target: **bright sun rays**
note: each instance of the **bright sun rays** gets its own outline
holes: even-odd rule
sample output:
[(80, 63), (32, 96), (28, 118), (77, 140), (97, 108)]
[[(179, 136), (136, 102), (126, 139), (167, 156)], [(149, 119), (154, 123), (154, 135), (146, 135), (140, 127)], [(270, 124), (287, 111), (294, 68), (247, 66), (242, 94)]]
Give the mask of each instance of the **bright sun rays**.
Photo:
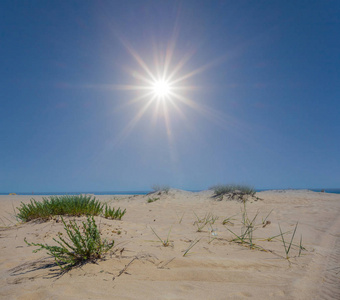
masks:
[[(174, 137), (171, 128), (171, 120), (173, 115), (179, 116), (182, 120), (187, 121), (185, 112), (189, 109), (195, 110), (199, 114), (213, 123), (225, 129), (230, 129), (230, 125), (235, 126), (235, 121), (233, 118), (202, 104), (202, 101), (195, 101), (188, 96), (193, 91), (199, 88), (190, 84), (193, 77), (203, 72), (207, 69), (222, 62), (226, 57), (218, 58), (210, 62), (191, 71), (188, 71), (187, 63), (193, 55), (194, 51), (189, 51), (179, 58), (174, 56), (176, 33), (165, 49), (154, 51), (154, 63), (147, 63), (138, 52), (133, 49), (123, 38), (119, 38), (128, 52), (134, 59), (137, 63), (136, 67), (128, 70), (131, 77), (131, 81), (129, 85), (111, 86), (116, 89), (134, 92), (135, 97), (124, 104), (124, 107), (137, 105), (139, 108), (132, 119), (125, 126), (117, 140), (124, 140), (137, 125), (140, 120), (148, 113), (152, 112), (152, 125), (159, 121), (164, 122), (169, 142), (171, 144)], [(186, 123), (192, 128), (191, 124)]]
[(152, 121), (155, 122), (160, 119), (164, 120), (169, 141), (171, 138), (171, 114), (175, 113), (185, 119), (183, 104), (199, 110), (199, 106), (185, 95), (190, 91), (196, 88), (187, 84), (191, 77), (197, 74), (200, 70), (183, 74), (184, 66), (190, 58), (191, 54), (185, 56), (174, 65), (173, 62), (175, 43), (173, 39), (164, 51), (155, 51), (154, 64), (149, 64), (126, 42), (121, 40), (125, 47), (137, 63), (137, 68), (130, 70), (132, 84), (118, 87), (121, 89), (134, 92), (136, 96), (125, 104), (128, 106), (140, 103), (140, 108), (133, 118), (127, 125), (123, 131), (121, 138), (126, 137), (138, 123), (145, 114), (151, 110), (153, 116)]
[(180, 102), (188, 103), (190, 100), (184, 97), (184, 93), (194, 88), (184, 85), (185, 81), (193, 75), (187, 74), (181, 77), (180, 72), (185, 62), (181, 60), (170, 72), (173, 52), (168, 49), (165, 57), (162, 62), (158, 59), (153, 66), (148, 66), (143, 60), (131, 47), (127, 47), (128, 50), (138, 63), (143, 72), (133, 70), (132, 75), (139, 84), (126, 86), (126, 90), (135, 90), (139, 92), (139, 95), (130, 102), (133, 103), (142, 99), (147, 101), (162, 100), (170, 100), (162, 104), (164, 109), (171, 103), (172, 106), (177, 107), (175, 103)]
[(107, 151), (125, 142), (132, 132), (143, 124), (143, 130), (146, 134), (146, 138), (159, 137), (164, 128), (164, 135), (168, 142), (169, 154), (174, 166), (180, 167), (177, 146), (178, 137), (186, 132), (193, 136), (200, 137), (200, 132), (194, 121), (192, 111), (194, 111), (202, 117), (221, 129), (226, 130), (232, 134), (239, 133), (246, 136), (249, 131), (239, 120), (222, 110), (215, 110), (210, 104), (211, 99), (198, 92), (204, 89), (201, 76), (207, 70), (226, 61), (227, 56), (223, 55), (195, 68), (190, 67), (189, 61), (196, 51), (193, 50), (175, 54), (176, 31), (166, 48), (152, 48), (147, 55), (147, 59), (143, 59), (141, 55), (130, 46), (122, 36), (118, 36), (127, 51), (131, 55), (135, 62), (134, 66), (121, 66), (130, 77), (127, 84), (92, 85), (89, 87), (129, 92), (132, 97), (115, 109), (116, 113), (125, 111), (126, 115), (130, 115), (130, 119), (126, 120), (118, 134), (114, 136)]
[(171, 94), (171, 85), (168, 81), (161, 79), (162, 80), (158, 80), (153, 83), (152, 88), (154, 95), (155, 96), (160, 100), (165, 100), (169, 98)]

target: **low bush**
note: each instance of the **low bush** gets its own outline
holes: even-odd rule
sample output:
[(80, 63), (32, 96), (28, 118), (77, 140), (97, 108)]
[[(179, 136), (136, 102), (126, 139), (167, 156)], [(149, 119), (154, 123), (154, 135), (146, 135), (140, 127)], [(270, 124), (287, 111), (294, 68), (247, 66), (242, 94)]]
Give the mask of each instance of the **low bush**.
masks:
[(241, 193), (239, 194), (254, 196), (256, 192), (256, 191), (253, 187), (245, 185), (227, 184), (225, 185), (216, 185), (211, 187), (210, 190), (211, 188), (214, 192), (215, 196), (222, 196), (226, 194), (235, 193)]

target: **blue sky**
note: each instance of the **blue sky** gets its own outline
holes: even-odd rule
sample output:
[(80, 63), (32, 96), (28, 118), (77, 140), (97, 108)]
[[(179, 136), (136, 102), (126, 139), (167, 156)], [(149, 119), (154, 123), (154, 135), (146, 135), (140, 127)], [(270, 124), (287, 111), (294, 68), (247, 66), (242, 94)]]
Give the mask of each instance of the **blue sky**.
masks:
[[(183, 189), (205, 189), (216, 183), (236, 183), (249, 184), (259, 188), (340, 188), (340, 17), (340, 1), (68, 1), (0, 1), (0, 61), (0, 110), (0, 192), (148, 190), (154, 184), (164, 184)], [(143, 80), (149, 78), (145, 66), (156, 79), (164, 70), (165, 61), (169, 61), (167, 74), (174, 72), (173, 96), (166, 100), (152, 99), (141, 86), (152, 87)]]

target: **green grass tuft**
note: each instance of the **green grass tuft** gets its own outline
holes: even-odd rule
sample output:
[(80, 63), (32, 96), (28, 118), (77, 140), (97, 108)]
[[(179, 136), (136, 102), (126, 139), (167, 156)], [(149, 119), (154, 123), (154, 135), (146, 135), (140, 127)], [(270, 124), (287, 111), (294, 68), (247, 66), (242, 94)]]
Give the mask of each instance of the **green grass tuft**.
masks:
[(147, 203), (151, 203), (156, 201), (160, 199), (161, 198), (148, 198)]
[(242, 213), (242, 225), (241, 234), (239, 235), (227, 228), (228, 231), (232, 233), (235, 237), (232, 241), (241, 244), (249, 246), (250, 249), (255, 249), (259, 247), (255, 245), (254, 240), (253, 234), (257, 227), (256, 223), (256, 219), (258, 215), (258, 211), (252, 219), (249, 218), (246, 208), (246, 204), (244, 202), (244, 207)]
[(116, 209), (109, 207), (106, 203), (105, 208), (104, 212), (103, 210), (104, 215), (103, 216), (108, 219), (110, 219), (121, 220), (121, 219), (124, 215), (126, 213), (126, 209), (123, 210), (123, 211), (119, 208), (115, 210)]
[(125, 210), (122, 212), (119, 207), (116, 211), (101, 203), (94, 197), (86, 195), (75, 195), (71, 196), (52, 196), (48, 198), (44, 197), (42, 202), (39, 202), (32, 198), (28, 204), (21, 203), (21, 207), (17, 207), (19, 213), (15, 216), (22, 221), (26, 222), (37, 219), (45, 221), (56, 215), (78, 216), (89, 215), (95, 216), (102, 215), (106, 218), (119, 219), (125, 214)]

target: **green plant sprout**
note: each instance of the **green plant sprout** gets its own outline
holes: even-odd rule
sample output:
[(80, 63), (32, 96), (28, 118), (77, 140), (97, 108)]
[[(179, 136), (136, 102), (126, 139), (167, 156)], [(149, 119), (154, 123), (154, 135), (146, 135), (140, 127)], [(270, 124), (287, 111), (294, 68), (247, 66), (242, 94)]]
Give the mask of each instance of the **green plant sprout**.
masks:
[[(293, 243), (293, 241), (296, 231), (298, 224), (298, 222), (297, 222), (291, 238), (291, 240), (289, 244), (285, 241), (284, 236), (281, 229), (280, 225), (279, 224), (280, 233), (282, 240), (286, 256), (286, 259), (289, 259), (289, 254), (291, 247)], [(301, 244), (300, 245), (300, 251), (301, 249)], [(301, 242), (301, 238), (300, 241)]]
[(178, 222), (180, 225), (182, 221), (185, 213), (185, 210), (180, 218), (177, 213), (176, 211), (176, 214), (179, 221)]
[(185, 257), (188, 253), (201, 239), (200, 237), (200, 239), (196, 239), (191, 242), (189, 246), (184, 252), (183, 257)]
[(162, 240), (152, 227), (150, 227), (153, 232), (160, 241), (164, 247), (166, 247), (170, 246), (170, 244), (169, 237), (171, 232), (172, 226), (171, 226), (166, 240)]
[(301, 233), (300, 240), (299, 249), (299, 253), (298, 255), (300, 258), (302, 250), (306, 250), (305, 249), (302, 245), (302, 235)]

